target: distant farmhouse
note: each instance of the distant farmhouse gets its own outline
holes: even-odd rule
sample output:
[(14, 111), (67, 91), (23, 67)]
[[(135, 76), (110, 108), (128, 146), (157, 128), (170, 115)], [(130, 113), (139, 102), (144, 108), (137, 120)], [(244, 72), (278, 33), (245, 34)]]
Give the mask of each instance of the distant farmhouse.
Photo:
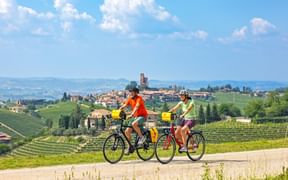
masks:
[(4, 144), (9, 144), (11, 140), (11, 136), (8, 135), (8, 134), (1, 132), (0, 133), (0, 145), (1, 143)]

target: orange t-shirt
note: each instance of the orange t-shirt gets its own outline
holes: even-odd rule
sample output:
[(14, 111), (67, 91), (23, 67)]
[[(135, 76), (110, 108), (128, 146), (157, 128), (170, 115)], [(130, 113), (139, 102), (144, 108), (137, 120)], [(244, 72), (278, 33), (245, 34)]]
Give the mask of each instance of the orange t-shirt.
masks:
[(141, 96), (137, 96), (133, 99), (134, 98), (129, 98), (126, 102), (125, 104), (128, 106), (131, 106), (132, 110), (133, 111), (137, 103), (139, 103), (140, 106), (139, 107), (137, 111), (135, 112), (134, 117), (137, 117), (142, 116), (146, 118), (147, 118), (148, 114), (146, 109), (145, 106), (144, 102)]

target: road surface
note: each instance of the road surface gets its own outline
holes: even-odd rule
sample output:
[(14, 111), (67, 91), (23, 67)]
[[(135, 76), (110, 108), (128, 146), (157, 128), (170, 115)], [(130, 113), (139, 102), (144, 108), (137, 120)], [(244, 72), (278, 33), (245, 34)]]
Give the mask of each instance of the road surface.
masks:
[(148, 162), (143, 162), (139, 160), (133, 161), (127, 161), (112, 165), (105, 163), (74, 165), (65, 165), (48, 167), (32, 168), (13, 170), (4, 170), (0, 171), (0, 179), (3, 180), (56, 180), (69, 179), (86, 180), (99, 178), (104, 179), (145, 179), (149, 180), (154, 179), (172, 180), (177, 179), (183, 180), (194, 179), (201, 179), (204, 173), (204, 169), (203, 165), (207, 162), (212, 174), (215, 173), (215, 169), (220, 169), (220, 164), (224, 164), (223, 170), (225, 178), (238, 179), (241, 177), (245, 179), (252, 177), (263, 177), (268, 174), (271, 175), (280, 174), (282, 171), (282, 167), (288, 167), (288, 148), (283, 148), (281, 149), (263, 150), (232, 153), (226, 153), (205, 155), (201, 161), (195, 162), (190, 161), (187, 157), (175, 157), (171, 163), (167, 165), (163, 165), (159, 163), (154, 159)]

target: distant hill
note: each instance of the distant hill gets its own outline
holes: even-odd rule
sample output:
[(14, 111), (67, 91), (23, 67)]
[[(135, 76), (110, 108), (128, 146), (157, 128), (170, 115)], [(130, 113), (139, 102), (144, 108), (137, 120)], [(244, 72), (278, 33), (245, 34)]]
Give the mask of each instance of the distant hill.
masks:
[[(46, 119), (51, 119), (53, 122), (53, 127), (58, 127), (58, 123), (61, 116), (62, 115), (70, 115), (75, 107), (76, 107), (76, 103), (68, 102), (62, 102), (55, 104), (47, 106), (47, 107), (40, 109), (39, 108), (39, 112), (40, 116), (41, 116)], [(81, 106), (81, 108), (86, 115), (88, 115), (90, 110), (90, 109), (85, 106)]]
[(5, 127), (6, 126), (7, 126), (25, 136), (30, 136), (37, 135), (42, 129), (45, 125), (43, 121), (43, 120), (24, 114), (19, 114), (11, 112), (7, 110), (0, 109), (0, 124), (1, 122), (0, 130), (8, 134), (13, 137), (21, 137), (21, 136)]
[[(5, 100), (12, 99), (10, 100), (26, 99), (42, 99), (53, 100), (61, 98), (63, 94), (63, 92), (67, 92), (71, 94), (84, 95), (105, 92), (112, 90), (123, 90), (130, 80), (122, 79), (74, 79), (52, 78), (0, 78), (0, 100)], [(173, 85), (183, 86), (190, 89), (197, 90), (203, 87), (212, 86), (222, 86), (227, 84), (231, 84), (234, 87), (238, 86), (241, 90), (243, 86), (248, 86), (255, 90), (272, 90), (278, 88), (284, 87), (288, 87), (288, 82), (264, 81), (229, 81), (231, 80), (216, 81), (170, 81), (150, 80), (149, 83), (150, 87), (162, 88), (166, 88)]]

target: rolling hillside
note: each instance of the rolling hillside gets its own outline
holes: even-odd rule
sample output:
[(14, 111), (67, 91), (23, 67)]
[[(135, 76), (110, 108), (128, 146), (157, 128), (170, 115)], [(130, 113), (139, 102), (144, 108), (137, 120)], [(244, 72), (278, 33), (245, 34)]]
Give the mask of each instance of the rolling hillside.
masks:
[(43, 128), (45, 126), (43, 121), (41, 119), (29, 116), (30, 115), (23, 114), (19, 114), (11, 112), (6, 110), (0, 109), (0, 123), (3, 124), (0, 128), (0, 131), (2, 131), (12, 136), (12, 137), (16, 137), (19, 136), (10, 130), (4, 127), (5, 125), (18, 132), (25, 136), (31, 136), (35, 135), (40, 132)]
[[(61, 115), (70, 115), (75, 107), (76, 107), (76, 103), (68, 102), (60, 102), (60, 103), (53, 105), (49, 105), (49, 106), (39, 110), (39, 115), (46, 119), (51, 119), (53, 122), (53, 127), (58, 127), (58, 122)], [(82, 106), (81, 104), (81, 109), (82, 109), (84, 113), (88, 115), (89, 111), (89, 107), (88, 107), (84, 105)]]

